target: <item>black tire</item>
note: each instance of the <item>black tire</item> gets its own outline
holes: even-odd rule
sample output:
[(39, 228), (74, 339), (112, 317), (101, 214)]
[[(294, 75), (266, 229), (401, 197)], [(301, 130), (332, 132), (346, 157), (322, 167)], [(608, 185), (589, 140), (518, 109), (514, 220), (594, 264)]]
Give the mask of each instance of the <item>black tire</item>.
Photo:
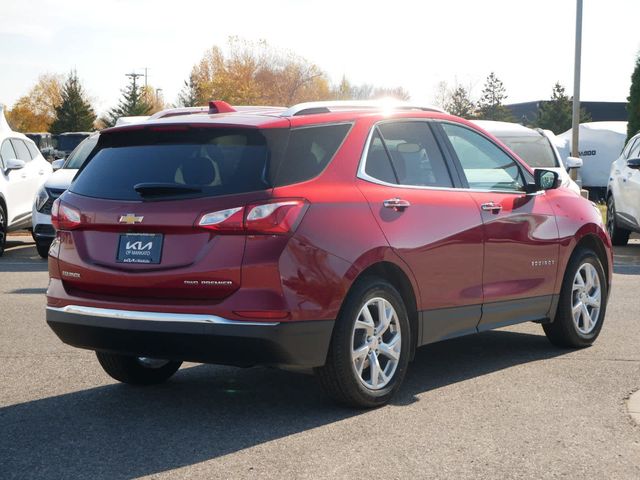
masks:
[[(347, 296), (336, 320), (325, 366), (314, 369), (321, 385), (328, 395), (340, 403), (353, 407), (364, 408), (378, 407), (387, 403), (402, 385), (409, 359), (412, 334), (405, 305), (398, 291), (387, 281), (373, 277), (368, 277), (357, 281)], [(359, 314), (366, 303), (375, 298), (381, 298), (387, 301), (395, 310), (400, 333), (400, 354), (394, 372), (390, 372), (388, 383), (381, 388), (373, 389), (365, 386), (352, 361), (352, 352), (355, 340), (354, 327)], [(370, 367), (364, 367), (362, 373), (368, 368), (370, 377), (372, 376)], [(371, 357), (367, 356), (363, 360), (363, 366)], [(388, 362), (384, 356), (382, 362)], [(389, 329), (392, 335), (397, 334)], [(385, 363), (378, 363), (379, 367)]]
[(47, 259), (48, 257), (48, 252), (52, 242), (52, 240), (36, 240), (36, 248), (38, 253), (43, 259)]
[(182, 362), (176, 361), (168, 361), (161, 366), (155, 367), (145, 366), (139, 357), (134, 357), (102, 352), (95, 352), (100, 364), (106, 373), (116, 380), (125, 383), (135, 385), (150, 385), (163, 383), (173, 375), (179, 368)]
[[(559, 347), (572, 348), (583, 348), (592, 345), (599, 335), (603, 325), (606, 310), (608, 295), (608, 286), (605, 273), (602, 264), (597, 256), (591, 249), (581, 249), (574, 252), (569, 262), (564, 276), (555, 320), (551, 323), (543, 324), (544, 332), (551, 343)], [(600, 282), (600, 306), (593, 329), (587, 333), (581, 332), (574, 321), (572, 310), (574, 301), (574, 296), (573, 285), (578, 271), (584, 264), (590, 264), (594, 267)]]
[(615, 202), (612, 194), (607, 198), (607, 220), (606, 222), (607, 230), (614, 246), (625, 246), (628, 242), (631, 231), (618, 226), (616, 217)]
[(7, 216), (3, 205), (0, 202), (0, 257), (3, 255), (6, 243), (7, 227)]

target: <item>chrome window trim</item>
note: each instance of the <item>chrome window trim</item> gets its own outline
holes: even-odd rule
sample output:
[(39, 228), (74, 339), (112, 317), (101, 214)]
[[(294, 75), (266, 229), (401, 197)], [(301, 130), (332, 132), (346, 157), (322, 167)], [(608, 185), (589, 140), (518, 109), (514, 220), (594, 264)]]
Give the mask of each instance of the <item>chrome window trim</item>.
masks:
[[(530, 194), (523, 191), (505, 190), (477, 189), (458, 187), (446, 187), (393, 184), (372, 177), (366, 173), (366, 160), (371, 142), (377, 126), (381, 124), (408, 121), (418, 121), (428, 123), (435, 122), (448, 123), (468, 128), (463, 124), (446, 120), (421, 118), (401, 117), (403, 118), (386, 119), (375, 122), (371, 127), (367, 137), (365, 147), (359, 161), (357, 173), (357, 178), (371, 183), (389, 187), (409, 189), (425, 190), (465, 192), (511, 194), (525, 196), (532, 196), (544, 194), (544, 190)], [(495, 145), (518, 165), (521, 166), (519, 162), (501, 148), (490, 138), (481, 132), (471, 129)]]
[(61, 308), (46, 306), (47, 310), (70, 314), (85, 315), (96, 317), (141, 321), (166, 322), (175, 322), (198, 323), (222, 325), (247, 326), (277, 326), (281, 322), (259, 322), (230, 320), (219, 316), (202, 314), (191, 314), (136, 311), (102, 308), (74, 305), (69, 305)]

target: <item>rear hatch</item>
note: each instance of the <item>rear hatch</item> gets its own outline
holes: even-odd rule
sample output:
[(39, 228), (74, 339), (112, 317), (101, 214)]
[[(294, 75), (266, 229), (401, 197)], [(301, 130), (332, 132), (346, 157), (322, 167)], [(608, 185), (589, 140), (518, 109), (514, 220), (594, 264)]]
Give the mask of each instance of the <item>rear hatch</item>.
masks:
[(222, 211), (269, 198), (271, 187), (269, 172), (270, 149), (265, 135), (257, 129), (170, 126), (154, 129), (116, 130), (102, 134), (96, 152), (81, 170), (76, 180), (61, 200), (61, 211), (71, 214), (79, 213), (78, 225), (63, 226), (69, 233), (61, 236), (62, 243), (58, 260), (64, 287), (73, 293), (138, 298), (220, 300), (240, 287), (242, 260), (246, 236), (240, 231), (219, 232), (197, 225), (203, 214)]
[[(69, 293), (108, 300), (113, 296), (129, 298), (131, 302), (153, 298), (157, 303), (201, 300), (205, 302), (219, 301), (239, 289), (247, 235), (287, 235), (294, 231), (309, 206), (304, 198), (271, 198), (275, 187), (306, 181), (320, 174), (328, 164), (349, 131), (350, 124), (307, 126), (295, 129), (240, 127), (218, 125), (153, 124), (103, 131), (96, 148), (82, 167), (72, 185), (53, 208), (52, 220), (59, 230), (60, 247), (57, 261), (63, 284)], [(271, 263), (281, 252), (268, 248), (264, 253)]]

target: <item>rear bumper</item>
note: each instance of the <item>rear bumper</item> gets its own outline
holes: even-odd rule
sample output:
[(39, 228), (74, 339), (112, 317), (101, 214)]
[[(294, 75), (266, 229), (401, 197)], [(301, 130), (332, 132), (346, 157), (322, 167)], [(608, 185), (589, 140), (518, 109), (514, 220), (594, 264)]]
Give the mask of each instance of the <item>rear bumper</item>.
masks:
[(117, 310), (76, 306), (71, 305), (63, 308), (47, 307), (46, 316), (47, 323), (63, 342), (76, 347), (127, 355), (207, 363), (247, 366), (259, 364), (264, 365), (303, 367), (322, 366), (325, 362), (334, 322), (330, 320), (295, 322), (274, 322), (270, 323), (235, 321), (211, 315), (179, 314)]

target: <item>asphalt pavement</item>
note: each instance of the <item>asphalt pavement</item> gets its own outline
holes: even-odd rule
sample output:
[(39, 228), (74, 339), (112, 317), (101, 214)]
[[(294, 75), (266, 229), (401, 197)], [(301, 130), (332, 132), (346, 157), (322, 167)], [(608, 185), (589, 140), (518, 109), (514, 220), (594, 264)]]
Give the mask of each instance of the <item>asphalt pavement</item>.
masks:
[(115, 383), (101, 370), (93, 353), (63, 345), (44, 323), (44, 310), (47, 281), (46, 262), (38, 257), (30, 237), (11, 237), (7, 251), (0, 261), (0, 479), (56, 479), (201, 478), (214, 479), (271, 478), (374, 478), (395, 479), (418, 478), (476, 479), (545, 478), (640, 479), (640, 426), (629, 417), (626, 401), (640, 386), (640, 239), (616, 251), (614, 282), (603, 332), (593, 347), (576, 351), (557, 349), (546, 340), (539, 324), (526, 324), (422, 347), (409, 370), (404, 387), (391, 405), (370, 412), (340, 408), (325, 398), (313, 376), (264, 368), (241, 369), (187, 363), (166, 385), (136, 388)]

